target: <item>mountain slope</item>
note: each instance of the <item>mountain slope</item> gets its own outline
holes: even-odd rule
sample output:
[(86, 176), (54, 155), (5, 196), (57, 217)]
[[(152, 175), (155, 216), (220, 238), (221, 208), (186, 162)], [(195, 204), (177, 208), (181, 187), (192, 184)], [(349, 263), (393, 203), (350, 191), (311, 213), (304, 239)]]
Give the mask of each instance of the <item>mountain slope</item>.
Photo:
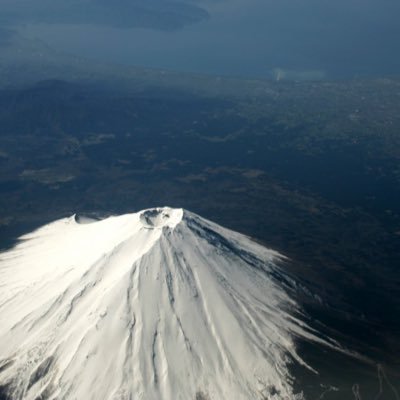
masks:
[(284, 288), (288, 279), (279, 265), (283, 256), (259, 245), (242, 235), (223, 228), (192, 213), (179, 209), (161, 208), (95, 221), (74, 216), (51, 223), (28, 235), (13, 249), (0, 255), (0, 384), (9, 399), (186, 399), (300, 399), (302, 394), (294, 394), (288, 364), (292, 361), (303, 363), (296, 352), (295, 338), (300, 337), (334, 346), (309, 328), (304, 321), (300, 307)]

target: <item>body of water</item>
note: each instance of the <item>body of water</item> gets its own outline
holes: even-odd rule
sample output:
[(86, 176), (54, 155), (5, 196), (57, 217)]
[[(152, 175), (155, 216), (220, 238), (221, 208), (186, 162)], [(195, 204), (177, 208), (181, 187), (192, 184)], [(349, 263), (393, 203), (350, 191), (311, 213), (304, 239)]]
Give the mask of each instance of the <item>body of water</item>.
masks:
[(282, 79), (286, 78), (303, 79), (344, 78), (370, 75), (377, 76), (396, 74), (400, 71), (400, 56), (398, 40), (400, 33), (397, 17), (400, 13), (400, 2), (392, 0), (354, 0), (331, 2), (316, 0), (223, 0), (202, 5), (211, 17), (174, 31), (137, 28), (124, 29), (97, 25), (45, 24), (28, 24), (20, 27), (20, 32), (27, 37), (39, 39), (61, 51), (99, 61), (164, 69), (225, 75)]

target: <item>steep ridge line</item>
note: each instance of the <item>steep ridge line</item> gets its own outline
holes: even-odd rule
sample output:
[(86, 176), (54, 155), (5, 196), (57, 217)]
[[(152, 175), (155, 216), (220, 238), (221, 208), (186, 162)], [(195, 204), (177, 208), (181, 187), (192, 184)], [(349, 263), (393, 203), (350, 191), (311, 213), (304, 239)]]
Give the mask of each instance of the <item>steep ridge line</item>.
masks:
[(290, 280), (281, 266), (283, 256), (256, 243), (245, 236), (222, 227), (185, 210), (163, 207), (81, 224), (74, 216), (54, 222), (24, 236), (16, 247), (2, 254), (0, 260), (0, 280), (3, 284), (0, 301), (0, 383), (10, 399), (102, 399), (183, 400), (205, 398), (212, 400), (237, 399), (302, 399), (302, 393), (293, 393), (293, 379), (289, 371), (289, 363), (296, 362), (312, 370), (297, 353), (296, 338), (300, 338), (343, 351), (338, 344), (309, 327), (300, 306), (285, 287)]

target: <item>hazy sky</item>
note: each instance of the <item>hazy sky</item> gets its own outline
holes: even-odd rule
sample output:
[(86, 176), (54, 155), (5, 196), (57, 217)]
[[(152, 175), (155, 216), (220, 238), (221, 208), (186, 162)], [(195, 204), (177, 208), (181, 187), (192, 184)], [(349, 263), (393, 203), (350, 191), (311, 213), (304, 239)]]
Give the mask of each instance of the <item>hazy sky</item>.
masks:
[[(400, 22), (400, 0), (390, 0), (198, 0), (0, 0), (2, 12), (0, 19), (1, 27), (15, 29), (28, 38), (37, 38), (62, 51), (102, 61), (188, 71), (253, 76), (267, 76), (278, 69), (296, 77), (337, 77), (370, 74), (374, 75), (395, 74), (400, 71)], [(2, 36), (8, 35), (0, 28), (0, 42)]]

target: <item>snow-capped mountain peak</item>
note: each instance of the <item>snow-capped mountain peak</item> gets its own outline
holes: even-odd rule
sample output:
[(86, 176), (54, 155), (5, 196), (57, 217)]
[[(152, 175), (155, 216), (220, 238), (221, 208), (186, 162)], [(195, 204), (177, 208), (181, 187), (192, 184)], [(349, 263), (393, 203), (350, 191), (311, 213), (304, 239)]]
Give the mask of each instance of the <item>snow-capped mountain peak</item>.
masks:
[(140, 213), (140, 220), (144, 227), (151, 228), (161, 228), (166, 227), (173, 228), (182, 221), (183, 215), (184, 214), (183, 209), (174, 209), (167, 207), (161, 208), (156, 208), (145, 210)]
[(2, 254), (0, 258), (0, 385), (9, 399), (85, 399), (202, 400), (295, 399), (301, 396), (294, 393), (288, 366), (292, 361), (304, 364), (296, 352), (295, 339), (301, 337), (324, 343), (302, 318), (302, 310), (283, 285), (284, 270), (280, 267), (283, 256), (256, 243), (245, 236), (222, 227), (187, 211), (163, 207), (96, 221), (75, 216), (56, 221), (24, 236), (16, 247)]

